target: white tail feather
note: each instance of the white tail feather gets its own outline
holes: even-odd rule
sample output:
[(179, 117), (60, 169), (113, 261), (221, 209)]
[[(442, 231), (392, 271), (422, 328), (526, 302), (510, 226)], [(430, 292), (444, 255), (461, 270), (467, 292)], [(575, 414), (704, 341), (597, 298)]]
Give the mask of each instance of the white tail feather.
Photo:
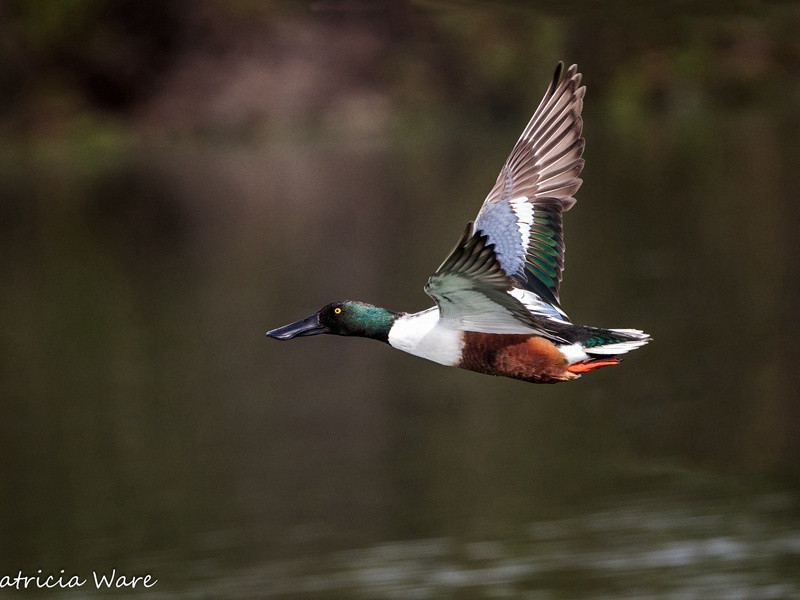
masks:
[(627, 340), (611, 344), (607, 344), (600, 346), (594, 346), (586, 350), (590, 355), (616, 355), (623, 354), (636, 349), (648, 343), (652, 339), (649, 335), (640, 330), (632, 329), (611, 329), (613, 332), (637, 338), (632, 340)]
[(623, 334), (641, 338), (645, 338), (649, 340), (650, 338), (649, 334), (637, 329), (611, 329), (610, 331)]

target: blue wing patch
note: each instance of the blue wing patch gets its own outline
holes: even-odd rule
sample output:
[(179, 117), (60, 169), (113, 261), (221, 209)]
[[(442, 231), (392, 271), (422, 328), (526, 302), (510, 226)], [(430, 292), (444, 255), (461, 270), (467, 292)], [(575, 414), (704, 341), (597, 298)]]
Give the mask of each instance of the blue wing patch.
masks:
[(521, 235), (517, 222), (516, 216), (507, 202), (499, 202), (485, 205), (476, 221), (476, 229), (486, 235), (495, 248), (495, 252), (499, 263), (507, 274), (512, 276), (521, 274), (525, 265), (526, 255), (526, 250), (521, 242)]

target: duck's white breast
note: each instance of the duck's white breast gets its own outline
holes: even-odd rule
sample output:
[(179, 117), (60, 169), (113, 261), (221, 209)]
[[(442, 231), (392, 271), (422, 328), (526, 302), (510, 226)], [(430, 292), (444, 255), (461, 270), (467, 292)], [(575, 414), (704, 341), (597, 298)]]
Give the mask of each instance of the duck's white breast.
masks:
[(388, 342), (392, 347), (427, 359), (444, 365), (453, 366), (457, 365), (461, 360), (463, 344), (461, 331), (444, 327), (440, 324), (438, 307), (434, 307), (424, 311), (399, 317), (392, 326), (388, 336)]

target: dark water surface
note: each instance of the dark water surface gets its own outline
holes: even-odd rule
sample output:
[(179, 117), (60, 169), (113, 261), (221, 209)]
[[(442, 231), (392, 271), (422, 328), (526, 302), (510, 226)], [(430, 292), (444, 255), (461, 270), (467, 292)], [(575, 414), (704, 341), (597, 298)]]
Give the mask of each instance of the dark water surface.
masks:
[[(798, 340), (800, 137), (800, 49), (774, 32), (800, 20), (794, 8), (689, 22), (693, 42), (667, 42), (626, 63), (627, 79), (576, 38), (588, 24), (524, 14), (543, 36), (534, 75), (521, 63), (531, 106), (496, 119), (496, 95), (468, 107), (433, 96), (433, 107), (416, 113), (414, 99), (387, 103), (362, 129), (346, 126), (347, 115), (321, 122), (296, 120), (249, 134), (165, 135), (151, 129), (4, 142), (0, 154), (0, 368), (3, 416), (0, 449), (0, 575), (75, 574), (89, 581), (78, 590), (0, 590), (2, 597), (93, 597), (280, 598), (779, 599), (800, 597), (800, 397), (795, 355)], [(546, 84), (550, 64), (563, 57), (582, 64), (589, 88), (584, 114), (587, 164), (577, 206), (566, 216), (567, 264), (561, 300), (575, 322), (646, 329), (656, 340), (617, 366), (559, 386), (538, 386), (439, 367), (372, 341), (322, 337), (280, 343), (264, 338), (265, 330), (309, 314), (328, 301), (351, 298), (412, 312), (430, 304), (421, 287), (477, 210)], [(90, 574), (112, 570), (159, 579), (150, 590), (96, 591)], [(483, 17), (455, 12), (452, 28), (477, 27)]]

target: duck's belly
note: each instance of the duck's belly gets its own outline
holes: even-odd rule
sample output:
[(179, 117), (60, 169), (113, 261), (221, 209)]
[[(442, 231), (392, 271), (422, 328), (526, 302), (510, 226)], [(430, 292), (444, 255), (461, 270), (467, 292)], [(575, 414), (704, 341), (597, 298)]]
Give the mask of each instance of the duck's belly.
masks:
[(553, 383), (575, 378), (575, 374), (568, 372), (568, 360), (551, 341), (538, 336), (510, 334), (492, 334), (473, 332), (463, 332), (463, 346), (461, 359), (457, 366), (466, 369), (482, 373), (513, 378), (538, 383)]
[(435, 307), (422, 312), (402, 316), (395, 323), (388, 335), (388, 343), (398, 349), (444, 365), (455, 366), (476, 372), (542, 383), (551, 383), (572, 379), (577, 376), (567, 370), (568, 358), (550, 341), (542, 337), (523, 334), (497, 334), (463, 331), (443, 327), (439, 320), (439, 311)]

